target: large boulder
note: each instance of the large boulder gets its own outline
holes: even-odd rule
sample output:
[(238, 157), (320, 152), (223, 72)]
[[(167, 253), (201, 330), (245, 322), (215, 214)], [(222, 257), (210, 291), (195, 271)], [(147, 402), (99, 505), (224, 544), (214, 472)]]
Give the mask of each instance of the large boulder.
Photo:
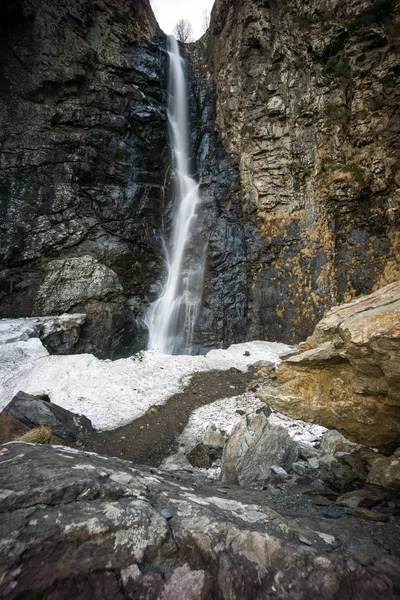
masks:
[(248, 415), (244, 415), (233, 431), (231, 436), (224, 448), (221, 469), (221, 478), (224, 483), (247, 485), (267, 479), (271, 476), (271, 467), (275, 466), (288, 470), (293, 463), (297, 461), (299, 450), (297, 445), (292, 439), (284, 427), (269, 424), (266, 415), (261, 412)]
[(399, 446), (400, 438), (400, 281), (387, 286), (368, 296), (361, 297), (350, 303), (332, 309), (317, 326), (312, 336), (293, 353), (284, 359), (277, 372), (270, 372), (271, 382), (263, 387), (259, 394), (260, 398), (276, 409), (295, 418), (318, 423), (338, 430), (351, 440), (378, 448), (387, 453)]
[[(160, 471), (140, 469), (125, 461), (57, 446), (10, 443), (0, 449), (0, 477), (3, 489), (0, 499), (0, 535), (2, 542), (0, 553), (0, 596), (5, 600), (40, 597), (68, 600), (95, 598), (99, 600), (134, 598), (152, 600), (237, 600), (275, 597), (283, 600), (320, 599), (363, 600), (367, 598), (397, 599), (400, 585), (400, 560), (395, 550), (390, 554), (363, 530), (361, 534), (354, 525), (354, 518), (345, 516), (336, 523), (317, 516), (293, 520), (283, 517), (269, 507), (264, 493), (238, 489), (219, 488), (205, 485), (197, 478), (168, 475)], [(393, 524), (379, 524), (379, 531), (383, 534)]]
[(3, 410), (0, 414), (0, 443), (2, 443), (13, 440), (16, 435), (23, 433), (28, 429), (40, 426), (47, 426), (51, 429), (52, 433), (62, 440), (72, 442), (83, 441), (87, 435), (93, 432), (91, 421), (83, 415), (73, 413), (51, 402), (46, 398), (30, 395), (20, 391), (14, 397), (11, 401)]

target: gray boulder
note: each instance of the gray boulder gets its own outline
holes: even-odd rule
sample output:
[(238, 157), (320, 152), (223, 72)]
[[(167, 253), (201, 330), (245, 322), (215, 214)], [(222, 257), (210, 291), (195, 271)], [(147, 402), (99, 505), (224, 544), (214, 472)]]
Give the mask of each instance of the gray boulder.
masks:
[(224, 483), (238, 484), (245, 486), (269, 478), (271, 474), (271, 466), (283, 467), (287, 472), (293, 463), (297, 461), (299, 452), (297, 444), (292, 439), (285, 428), (271, 425), (263, 413), (244, 415), (233, 431), (231, 436), (224, 448), (221, 469), (221, 478)]

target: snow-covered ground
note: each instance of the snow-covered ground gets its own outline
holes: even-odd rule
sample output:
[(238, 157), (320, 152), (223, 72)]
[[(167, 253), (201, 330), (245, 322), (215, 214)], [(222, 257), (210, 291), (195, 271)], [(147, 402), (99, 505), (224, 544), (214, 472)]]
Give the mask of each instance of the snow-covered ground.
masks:
[[(265, 406), (263, 402), (259, 400), (253, 392), (247, 392), (238, 396), (218, 400), (210, 404), (202, 406), (195, 410), (191, 415), (188, 424), (178, 439), (180, 443), (185, 445), (185, 452), (187, 452), (197, 444), (201, 442), (204, 433), (208, 425), (212, 423), (218, 428), (225, 431), (229, 436), (241, 417), (236, 411), (239, 410), (250, 413)], [(295, 441), (309, 443), (320, 439), (327, 429), (321, 426), (304, 422), (300, 420), (295, 420), (280, 413), (274, 411), (267, 420), (273, 425), (279, 425), (287, 429), (289, 434)]]
[(201, 371), (224, 370), (234, 367), (245, 371), (249, 365), (261, 360), (277, 363), (281, 354), (289, 351), (290, 347), (283, 344), (257, 341), (233, 345), (228, 350), (212, 350), (205, 356), (169, 356), (150, 351), (116, 361), (100, 360), (91, 355), (49, 356), (38, 338), (29, 338), (29, 319), (0, 320), (0, 382), (2, 386), (0, 394), (0, 411), (19, 390), (33, 394), (47, 394), (53, 402), (67, 409), (88, 416), (96, 429), (113, 429), (128, 423), (144, 414), (151, 406), (165, 403), (170, 396), (184, 389), (193, 373)]

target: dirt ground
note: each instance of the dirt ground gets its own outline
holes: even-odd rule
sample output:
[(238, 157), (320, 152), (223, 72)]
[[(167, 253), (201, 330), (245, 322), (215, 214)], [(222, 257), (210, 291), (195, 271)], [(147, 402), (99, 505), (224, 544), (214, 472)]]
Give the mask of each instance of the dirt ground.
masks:
[(245, 373), (230, 370), (203, 372), (194, 374), (189, 384), (184, 391), (171, 397), (165, 405), (152, 407), (145, 415), (129, 424), (114, 430), (95, 433), (89, 438), (85, 448), (105, 455), (118, 457), (140, 464), (158, 466), (163, 458), (173, 452), (176, 447), (176, 439), (184, 429), (192, 412), (199, 407), (213, 402), (221, 398), (233, 397), (242, 394), (254, 380), (254, 376), (251, 371)]

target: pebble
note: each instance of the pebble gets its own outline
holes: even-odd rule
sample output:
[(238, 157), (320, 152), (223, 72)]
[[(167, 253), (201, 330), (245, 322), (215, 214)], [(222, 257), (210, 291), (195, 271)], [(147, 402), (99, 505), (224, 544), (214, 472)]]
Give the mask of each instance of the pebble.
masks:
[(167, 509), (163, 509), (160, 511), (160, 515), (168, 521), (169, 520), (173, 518), (173, 514)]
[(274, 473), (278, 475), (286, 476), (288, 475), (287, 471), (283, 468), (275, 465), (270, 466), (270, 470)]
[(323, 516), (324, 517), (330, 519), (335, 519), (340, 518), (344, 515), (338, 511), (332, 508), (323, 508), (322, 510), (321, 508), (321, 513)]
[(312, 546), (312, 542), (303, 536), (299, 536), (298, 539), (301, 543), (308, 546)]

